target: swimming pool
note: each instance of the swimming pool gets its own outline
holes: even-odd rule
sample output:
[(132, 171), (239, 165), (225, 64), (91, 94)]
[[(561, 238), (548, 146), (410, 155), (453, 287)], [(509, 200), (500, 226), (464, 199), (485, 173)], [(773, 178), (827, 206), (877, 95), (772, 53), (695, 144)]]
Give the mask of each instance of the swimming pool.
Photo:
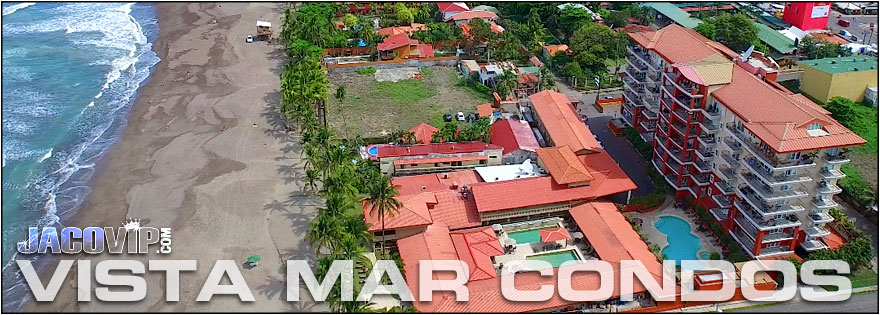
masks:
[(575, 260), (579, 260), (578, 255), (573, 250), (567, 250), (554, 252), (535, 255), (529, 256), (526, 257), (526, 260), (541, 260), (549, 262), (553, 267), (559, 267), (563, 263), (567, 261)]
[(662, 253), (666, 255), (668, 259), (675, 260), (678, 266), (681, 260), (697, 260), (697, 254), (701, 248), (700, 239), (691, 233), (691, 227), (689, 223), (680, 218), (672, 216), (663, 216), (658, 219), (654, 226), (662, 233), (667, 235), (668, 245), (662, 249)]
[(508, 233), (508, 236), (513, 239), (519, 244), (527, 244), (532, 243), (541, 242), (541, 239), (539, 231), (541, 229), (530, 229), (532, 230), (527, 230), (512, 232)]

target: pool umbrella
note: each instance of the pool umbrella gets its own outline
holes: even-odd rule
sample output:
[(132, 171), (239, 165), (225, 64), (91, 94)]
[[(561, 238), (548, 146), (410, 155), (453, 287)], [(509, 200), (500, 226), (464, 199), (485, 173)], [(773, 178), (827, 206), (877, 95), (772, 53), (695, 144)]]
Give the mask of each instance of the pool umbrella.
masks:
[(500, 232), (502, 229), (503, 228), (501, 224), (493, 224), (492, 227), (495, 232)]
[(247, 258), (247, 262), (253, 264), (258, 263), (261, 259), (262, 258), (258, 255), (252, 255)]

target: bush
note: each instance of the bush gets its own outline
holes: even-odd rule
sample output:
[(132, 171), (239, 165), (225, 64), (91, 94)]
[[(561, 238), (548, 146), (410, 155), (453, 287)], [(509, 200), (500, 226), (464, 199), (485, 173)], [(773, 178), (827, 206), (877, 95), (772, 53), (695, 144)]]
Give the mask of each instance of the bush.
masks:
[(649, 160), (653, 157), (653, 147), (642, 139), (639, 134), (635, 129), (631, 127), (627, 127), (622, 130), (622, 134), (634, 147), (644, 159)]
[(852, 123), (856, 117), (855, 108), (856, 104), (850, 99), (838, 96), (835, 96), (823, 107), (832, 113), (832, 117), (848, 128), (851, 128)]
[(491, 94), (492, 92), (492, 90), (487, 86), (481, 83), (475, 83), (474, 87), (478, 92), (486, 94)]
[(834, 208), (829, 211), (829, 214), (835, 219), (834, 224), (839, 228), (843, 230), (846, 234), (852, 238), (857, 238), (862, 236), (863, 232), (855, 226), (854, 222), (851, 220), (841, 211), (838, 209)]
[(632, 197), (629, 202), (629, 205), (633, 205), (639, 210), (648, 209), (656, 207), (660, 205), (664, 202), (667, 194), (663, 193), (654, 192), (648, 195), (642, 196)]
[(357, 73), (360, 74), (372, 74), (376, 73), (377, 70), (373, 67), (367, 67), (365, 68), (361, 68), (356, 70)]

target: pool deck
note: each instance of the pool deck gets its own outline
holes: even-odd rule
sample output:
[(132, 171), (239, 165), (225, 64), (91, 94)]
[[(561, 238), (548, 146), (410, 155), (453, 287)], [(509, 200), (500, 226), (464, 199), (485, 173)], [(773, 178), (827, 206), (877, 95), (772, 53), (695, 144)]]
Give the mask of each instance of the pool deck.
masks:
[(641, 233), (646, 236), (648, 241), (659, 245), (661, 249), (668, 246), (667, 235), (661, 232), (654, 226), (661, 216), (672, 216), (680, 218), (689, 224), (691, 228), (691, 233), (699, 239), (701, 243), (701, 248), (697, 255), (700, 259), (702, 251), (710, 253), (715, 252), (722, 253), (721, 245), (713, 243), (712, 237), (714, 233), (710, 230), (703, 232), (697, 231), (697, 224), (694, 219), (689, 218), (684, 209), (676, 209), (673, 202), (667, 202), (660, 209), (645, 213), (640, 213), (636, 212), (626, 214), (636, 218), (640, 218), (643, 222), (640, 229)]

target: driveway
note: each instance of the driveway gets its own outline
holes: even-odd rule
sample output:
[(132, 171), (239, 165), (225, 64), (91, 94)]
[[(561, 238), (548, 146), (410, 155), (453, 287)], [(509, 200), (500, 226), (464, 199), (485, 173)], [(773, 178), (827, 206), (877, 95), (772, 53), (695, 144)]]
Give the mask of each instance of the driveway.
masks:
[[(613, 135), (607, 126), (611, 119), (619, 116), (619, 112), (609, 113), (599, 113), (593, 105), (596, 99), (597, 93), (584, 93), (573, 90), (560, 81), (556, 81), (556, 85), (562, 94), (575, 97), (582, 102), (577, 109), (579, 114), (588, 116), (588, 125), (593, 134), (598, 138), (604, 148), (615, 160), (638, 187), (631, 196), (646, 196), (655, 190), (646, 167), (651, 167), (631, 145), (624, 137)], [(621, 97), (623, 92), (619, 90), (607, 92), (603, 89), (601, 96)]]

